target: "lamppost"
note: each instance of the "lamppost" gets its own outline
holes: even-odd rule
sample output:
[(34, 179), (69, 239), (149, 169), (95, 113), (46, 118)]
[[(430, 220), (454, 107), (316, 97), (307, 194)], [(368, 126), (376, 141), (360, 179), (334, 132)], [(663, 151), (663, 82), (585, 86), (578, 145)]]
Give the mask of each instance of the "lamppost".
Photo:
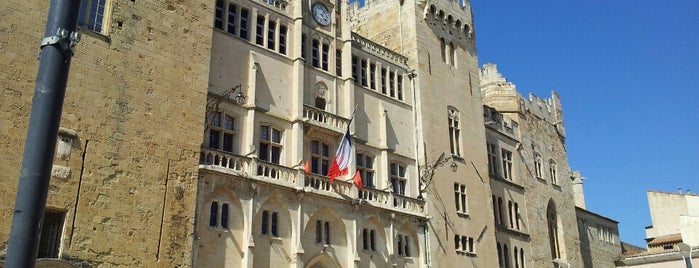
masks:
[(685, 243), (680, 243), (678, 246), (680, 250), (680, 254), (683, 258), (685, 262), (686, 267), (688, 268), (692, 268), (692, 247), (689, 245)]

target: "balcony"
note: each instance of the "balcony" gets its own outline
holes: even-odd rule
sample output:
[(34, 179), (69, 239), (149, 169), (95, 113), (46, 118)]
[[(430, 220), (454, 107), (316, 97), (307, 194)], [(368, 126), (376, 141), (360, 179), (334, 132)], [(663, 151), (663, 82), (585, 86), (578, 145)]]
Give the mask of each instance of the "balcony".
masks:
[(331, 183), (326, 176), (314, 174), (306, 174), (301, 170), (294, 169), (279, 165), (262, 161), (252, 158), (233, 154), (228, 152), (206, 148), (201, 148), (199, 169), (212, 171), (220, 173), (233, 175), (261, 182), (282, 186), (296, 190), (301, 190), (310, 194), (321, 195), (341, 200), (353, 200), (363, 204), (376, 207), (419, 216), (424, 216), (424, 201), (410, 197), (394, 194), (392, 192), (371, 188), (360, 190), (350, 181), (344, 181), (338, 178)]
[(312, 106), (304, 104), (303, 111), (304, 120), (308, 123), (317, 126), (333, 130), (337, 132), (342, 133), (346, 130), (349, 120), (345, 118), (339, 116)]

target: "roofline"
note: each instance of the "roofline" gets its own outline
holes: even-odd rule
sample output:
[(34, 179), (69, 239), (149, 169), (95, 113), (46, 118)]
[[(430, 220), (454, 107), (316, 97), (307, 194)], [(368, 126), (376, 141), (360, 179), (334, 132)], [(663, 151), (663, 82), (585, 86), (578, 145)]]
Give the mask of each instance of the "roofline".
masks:
[(616, 224), (620, 223), (619, 222), (613, 219), (599, 214), (585, 209), (580, 207), (576, 206), (576, 210), (579, 210), (593, 215), (610, 221), (615, 223)]

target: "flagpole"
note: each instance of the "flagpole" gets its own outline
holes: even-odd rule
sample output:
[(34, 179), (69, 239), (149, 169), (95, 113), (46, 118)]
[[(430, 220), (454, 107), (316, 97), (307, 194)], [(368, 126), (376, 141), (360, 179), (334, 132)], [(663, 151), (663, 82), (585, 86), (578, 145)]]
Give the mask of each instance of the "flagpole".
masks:
[(351, 114), (349, 121), (350, 123), (353, 120), (355, 113), (358, 107), (358, 104), (355, 104), (355, 106)]

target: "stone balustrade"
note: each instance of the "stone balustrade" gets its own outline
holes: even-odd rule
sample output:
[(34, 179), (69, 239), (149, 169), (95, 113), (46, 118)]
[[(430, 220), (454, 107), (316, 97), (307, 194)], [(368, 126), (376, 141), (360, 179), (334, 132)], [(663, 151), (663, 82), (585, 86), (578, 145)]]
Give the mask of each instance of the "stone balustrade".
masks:
[(219, 172), (233, 174), (257, 180), (264, 181), (295, 188), (302, 187), (308, 192), (325, 195), (340, 199), (360, 199), (365, 204), (386, 209), (419, 214), (424, 213), (424, 201), (417, 199), (394, 194), (388, 191), (371, 188), (366, 188), (362, 190), (356, 189), (352, 182), (336, 179), (331, 183), (327, 177), (315, 174), (305, 174), (301, 171), (276, 164), (260, 161), (254, 158), (246, 157), (223, 151), (201, 147), (200, 158), (200, 167)]
[(341, 133), (345, 131), (347, 127), (349, 120), (347, 119), (331, 113), (308, 105), (304, 105), (303, 109), (303, 113), (304, 119), (307, 119), (309, 123), (319, 126), (331, 129)]
[(260, 176), (277, 180), (283, 182), (291, 184), (295, 184), (297, 179), (298, 171), (297, 170), (286, 167), (276, 164), (261, 161), (257, 161), (257, 175)]

